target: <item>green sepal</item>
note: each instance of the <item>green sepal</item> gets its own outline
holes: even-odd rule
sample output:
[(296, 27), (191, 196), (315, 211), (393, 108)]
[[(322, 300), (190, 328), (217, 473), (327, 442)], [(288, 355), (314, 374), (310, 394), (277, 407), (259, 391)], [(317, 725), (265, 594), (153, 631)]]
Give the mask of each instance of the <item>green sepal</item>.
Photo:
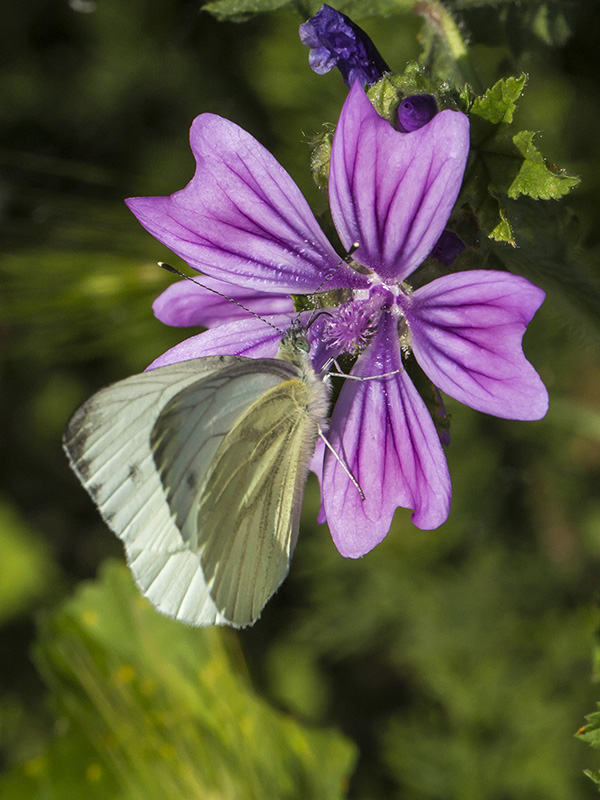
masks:
[(387, 74), (379, 81), (367, 90), (367, 94), (377, 112), (395, 126), (396, 121), (395, 116), (399, 105), (403, 98), (411, 95), (422, 94), (430, 94), (436, 97), (440, 110), (447, 108), (464, 108), (464, 103), (461, 99), (461, 95), (446, 81), (432, 79), (427, 71), (418, 63), (413, 61), (408, 63), (403, 73), (399, 74)]
[(318, 188), (322, 190), (326, 190), (328, 186), (328, 182), (332, 143), (335, 130), (335, 126), (330, 123), (324, 123), (322, 131), (314, 135), (308, 143), (313, 147), (310, 163), (311, 173), (314, 181)]

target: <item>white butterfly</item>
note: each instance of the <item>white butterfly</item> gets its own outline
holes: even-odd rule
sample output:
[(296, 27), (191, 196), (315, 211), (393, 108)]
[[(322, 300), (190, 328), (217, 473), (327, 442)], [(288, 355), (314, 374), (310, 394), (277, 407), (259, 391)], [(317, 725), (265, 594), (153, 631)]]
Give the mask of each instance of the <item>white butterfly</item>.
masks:
[(162, 367), (130, 377), (96, 393), (73, 414), (62, 441), (73, 469), (99, 509), (107, 525), (124, 541), (128, 563), (140, 590), (162, 613), (193, 625), (229, 624), (239, 628), (256, 622), (264, 606), (287, 575), (298, 532), (303, 492), (315, 445), (327, 417), (331, 387), (315, 373), (310, 362), (308, 341), (295, 325), (282, 339), (277, 359), (258, 359), (230, 356), (205, 357)]

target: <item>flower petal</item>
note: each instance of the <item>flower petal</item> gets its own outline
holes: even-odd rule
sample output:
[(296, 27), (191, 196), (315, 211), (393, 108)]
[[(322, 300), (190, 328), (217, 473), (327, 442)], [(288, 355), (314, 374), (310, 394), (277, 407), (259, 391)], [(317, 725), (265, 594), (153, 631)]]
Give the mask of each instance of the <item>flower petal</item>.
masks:
[(399, 132), (377, 114), (360, 85), (354, 84), (343, 107), (332, 145), (329, 188), (332, 216), (344, 247), (349, 250), (356, 241), (361, 244), (353, 257), (386, 280), (402, 280), (424, 261), (435, 245), (444, 229), (460, 189), (469, 147), (469, 122), (465, 114), (448, 110), (437, 113), (429, 123), (410, 133)]
[[(258, 358), (273, 358), (277, 355), (283, 332), (288, 329), (294, 316), (282, 314), (260, 320), (251, 318), (224, 324), (189, 338), (170, 349), (153, 361), (146, 369), (150, 369), (197, 358), (218, 355), (235, 355)], [(265, 323), (271, 323), (276, 329)]]
[(338, 67), (344, 80), (349, 88), (357, 79), (363, 84), (375, 84), (389, 68), (366, 33), (348, 17), (325, 3), (315, 15), (300, 26), (299, 33), (302, 43), (311, 49), (309, 56), (309, 66), (318, 74), (324, 74), (330, 71), (334, 66)]
[(398, 127), (400, 131), (407, 132), (411, 132), (419, 129), (429, 122), (438, 112), (437, 100), (433, 95), (427, 94), (420, 94), (405, 97), (400, 104), (398, 111)]
[(322, 341), (323, 315), (315, 319), (313, 311), (306, 311), (299, 314), (294, 312), (266, 316), (260, 319), (246, 318), (219, 325), (179, 343), (152, 362), (148, 369), (197, 358), (218, 355), (235, 355), (256, 358), (273, 358), (277, 356), (283, 335), (293, 326), (303, 328), (309, 341), (311, 361), (315, 371), (320, 372), (325, 364), (331, 360), (335, 354), (329, 346)]
[(544, 292), (524, 278), (507, 273), (491, 271), (469, 271), (442, 277), (415, 291), (408, 300), (406, 312), (410, 328), (411, 342), (415, 357), (426, 374), (440, 389), (461, 402), (483, 412), (510, 419), (533, 420), (542, 418), (548, 409), (548, 394), (539, 376), (522, 352), (522, 338), (528, 324), (544, 299)]
[[(239, 319), (247, 319), (249, 315), (247, 309), (261, 316), (286, 312), (293, 312), (293, 301), (290, 296), (249, 290), (238, 285), (203, 276), (201, 285), (190, 280), (182, 280), (171, 285), (153, 301), (153, 310), (156, 317), (165, 324), (178, 327), (193, 326), (215, 327)], [(214, 293), (211, 289), (218, 291), (223, 297)], [(245, 309), (235, 304), (240, 303)]]
[(395, 317), (386, 312), (383, 317), (376, 337), (355, 365), (352, 375), (371, 376), (400, 369), (393, 377), (364, 381), (348, 380), (343, 387), (333, 413), (328, 438), (333, 448), (358, 482), (366, 496), (364, 502), (341, 464), (330, 451), (325, 453), (323, 494), (326, 517), (336, 546), (342, 555), (355, 558), (364, 555), (387, 535), (396, 507), (414, 508), (413, 523), (423, 529), (433, 529), (445, 521), (449, 511), (451, 488), (446, 460), (430, 414), (403, 367)]
[[(197, 164), (194, 178), (184, 189), (166, 197), (141, 197), (127, 199), (127, 205), (147, 230), (194, 268), (214, 277), (264, 291), (298, 293), (315, 291), (341, 261), (321, 230), (305, 199), (292, 179), (271, 154), (249, 134), (233, 123), (213, 114), (203, 114), (195, 119), (190, 132), (190, 140)], [(343, 263), (327, 283), (329, 288), (364, 285), (365, 280)]]

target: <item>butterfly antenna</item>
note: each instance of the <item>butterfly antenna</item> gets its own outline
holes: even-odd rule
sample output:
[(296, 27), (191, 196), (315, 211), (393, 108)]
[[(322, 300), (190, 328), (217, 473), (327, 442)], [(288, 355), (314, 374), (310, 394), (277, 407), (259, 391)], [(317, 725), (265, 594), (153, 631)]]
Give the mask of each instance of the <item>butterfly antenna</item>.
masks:
[(180, 277), (190, 281), (201, 287), (234, 304), (250, 315), (260, 320), (274, 329), (282, 336), (284, 336), (284, 332), (268, 320), (245, 306), (241, 303), (230, 297), (204, 284), (174, 267), (166, 262), (157, 262), (159, 267)]
[(312, 294), (317, 294), (322, 288), (335, 274), (342, 265), (343, 264), (349, 265), (353, 255), (360, 246), (360, 241), (355, 241), (348, 250), (346, 254), (326, 276)]
[[(360, 241), (355, 241), (348, 250), (346, 254), (326, 276), (315, 290), (309, 295), (314, 301), (314, 297), (318, 294), (323, 287), (335, 274), (344, 263), (349, 265), (353, 255), (360, 246)], [(306, 328), (310, 327), (315, 321), (319, 315), (319, 313), (327, 313), (325, 312), (320, 312), (312, 316), (311, 316), (306, 325)]]

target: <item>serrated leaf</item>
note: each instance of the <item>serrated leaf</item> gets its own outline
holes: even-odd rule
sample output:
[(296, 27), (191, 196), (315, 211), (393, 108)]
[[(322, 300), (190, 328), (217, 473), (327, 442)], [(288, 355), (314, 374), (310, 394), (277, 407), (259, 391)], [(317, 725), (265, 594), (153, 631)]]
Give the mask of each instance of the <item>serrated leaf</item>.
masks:
[(512, 122), (517, 100), (522, 93), (528, 77), (524, 74), (519, 77), (511, 77), (500, 80), (485, 92), (483, 96), (474, 99), (471, 109), (471, 113), (495, 125)]
[(590, 714), (585, 717), (587, 724), (578, 730), (576, 736), (582, 740), (597, 748), (600, 747), (600, 711), (597, 711)]
[(513, 132), (513, 119), (516, 103), (525, 86), (526, 76), (522, 75), (518, 78), (509, 78), (499, 81), (482, 96), (474, 99), (470, 108), (472, 160), (465, 186), (465, 194), (479, 220), (481, 230), (493, 240), (516, 245), (513, 222), (508, 211), (508, 202), (522, 196), (537, 200), (559, 199), (580, 183), (579, 179), (569, 175), (554, 165), (548, 166), (543, 156), (533, 142), (534, 133), (530, 131)]
[(496, 225), (488, 235), (490, 239), (493, 239), (494, 241), (507, 243), (512, 246), (516, 246), (513, 229), (506, 215), (505, 209), (498, 203), (498, 214), (500, 218), (500, 222)]
[(184, 800), (216, 796), (224, 800), (262, 800), (265, 796), (319, 800), (342, 797), (354, 759), (354, 747), (336, 732), (309, 729), (270, 707), (254, 694), (240, 666), (234, 638), (219, 629), (192, 629), (159, 615), (138, 593), (124, 565), (105, 565), (100, 580), (86, 585), (44, 623), (35, 656), (61, 717), (61, 734), (51, 741), (45, 753), (0, 780), (0, 795), (15, 800), (105, 800), (111, 796), (120, 800)]
[(521, 194), (536, 199), (557, 199), (565, 195), (580, 183), (579, 178), (565, 174), (556, 167), (549, 168), (540, 152), (533, 143), (534, 131), (520, 131), (511, 138), (517, 150), (523, 156), (523, 162), (517, 175), (506, 192), (510, 198), (517, 199)]
[(584, 772), (585, 775), (598, 785), (600, 785), (600, 771), (594, 771), (586, 769)]

